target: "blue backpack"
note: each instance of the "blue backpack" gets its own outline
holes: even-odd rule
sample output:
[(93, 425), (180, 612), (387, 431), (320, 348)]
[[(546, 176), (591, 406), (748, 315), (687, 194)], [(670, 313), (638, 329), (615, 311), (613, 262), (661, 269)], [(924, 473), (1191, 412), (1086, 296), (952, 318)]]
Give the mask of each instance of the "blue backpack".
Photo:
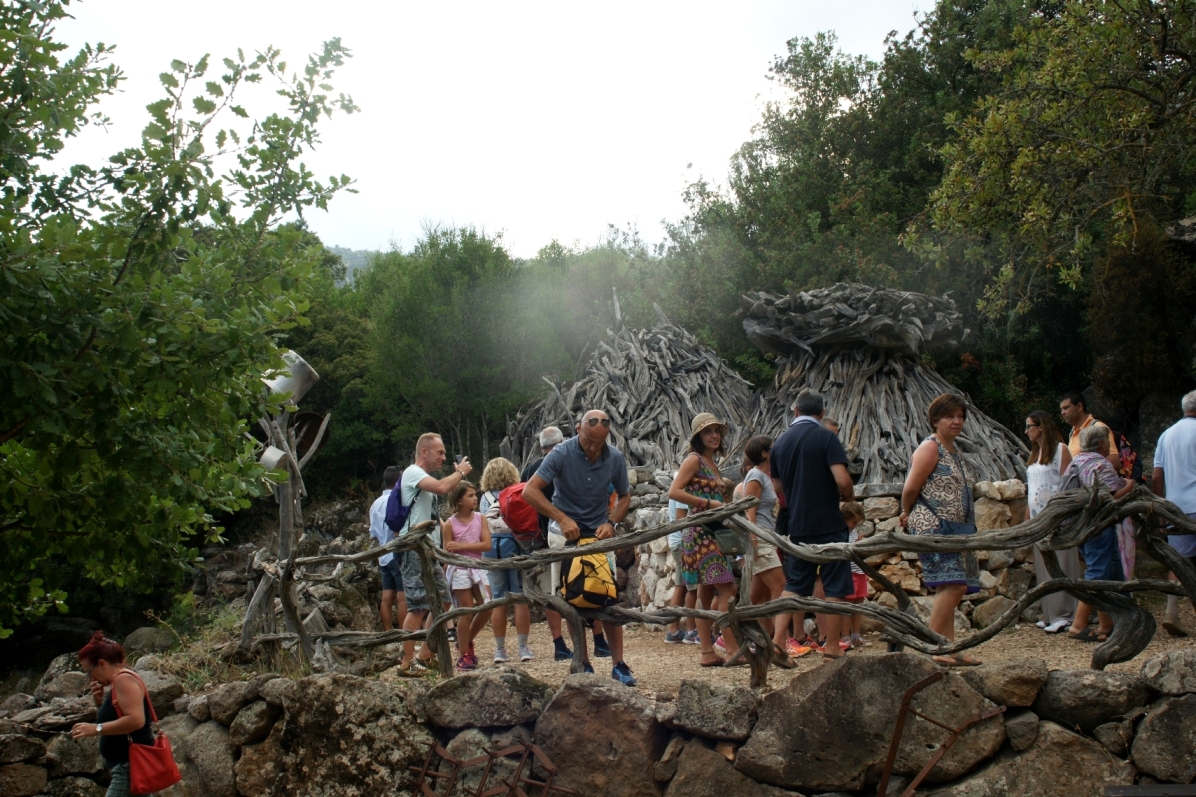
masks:
[(410, 505), (404, 505), (401, 501), (401, 494), (402, 484), (401, 479), (392, 490), (387, 501), (385, 515), (385, 523), (397, 537), (407, 522), (411, 511), (421, 492), (418, 488)]

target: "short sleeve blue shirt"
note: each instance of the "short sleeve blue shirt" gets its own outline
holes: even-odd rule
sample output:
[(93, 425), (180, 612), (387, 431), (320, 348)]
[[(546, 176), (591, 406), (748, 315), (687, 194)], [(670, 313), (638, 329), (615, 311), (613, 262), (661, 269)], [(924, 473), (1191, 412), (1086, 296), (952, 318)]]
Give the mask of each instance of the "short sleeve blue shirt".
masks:
[(593, 530), (607, 521), (608, 497), (611, 484), (619, 497), (629, 493), (629, 484), (624, 456), (618, 449), (608, 443), (597, 460), (591, 463), (581, 446), (579, 437), (575, 436), (553, 448), (535, 474), (553, 487), (552, 502), (558, 509), (585, 529)]

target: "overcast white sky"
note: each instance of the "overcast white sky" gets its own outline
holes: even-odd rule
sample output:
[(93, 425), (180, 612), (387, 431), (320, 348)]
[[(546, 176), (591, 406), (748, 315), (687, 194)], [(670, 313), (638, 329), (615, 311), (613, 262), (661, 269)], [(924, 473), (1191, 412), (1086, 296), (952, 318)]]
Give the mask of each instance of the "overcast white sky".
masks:
[(315, 211), (308, 221), (327, 244), (362, 249), (409, 248), (427, 223), (468, 224), (500, 233), (513, 255), (530, 256), (553, 239), (584, 245), (596, 243), (608, 224), (636, 226), (647, 241), (662, 239), (661, 220), (683, 216), (682, 189), (700, 175), (722, 182), (730, 155), (748, 138), (769, 87), (765, 73), (788, 39), (834, 29), (844, 51), (880, 57), (887, 32), (912, 28), (915, 11), (930, 8), (933, 0), (790, 0), (786, 2), (658, 2), (552, 3), (211, 0), (199, 4), (140, 0), (89, 0), (70, 7), (76, 19), (60, 25), (58, 37), (71, 44), (100, 41), (117, 45), (115, 60), (128, 75), (121, 94), (103, 102), (113, 127), (88, 131), (64, 153), (72, 160), (94, 163), (136, 140), (147, 119), (144, 106), (162, 96), (157, 76), (174, 57), (193, 62), (207, 52), (217, 60), (241, 47), (248, 53), (273, 44), (296, 66), (325, 39), (339, 35), (355, 55), (335, 78), (336, 88), (352, 96), (363, 112), (323, 123), (323, 146), (306, 161), (318, 175), (348, 173), (359, 193), (339, 196), (327, 213)]

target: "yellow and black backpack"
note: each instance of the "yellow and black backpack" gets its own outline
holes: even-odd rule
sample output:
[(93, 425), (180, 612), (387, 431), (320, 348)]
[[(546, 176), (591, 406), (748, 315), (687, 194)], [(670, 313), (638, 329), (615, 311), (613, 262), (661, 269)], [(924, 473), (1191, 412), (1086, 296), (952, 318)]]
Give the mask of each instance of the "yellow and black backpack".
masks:
[[(562, 568), (561, 594), (567, 602), (579, 608), (601, 608), (615, 604), (617, 600), (617, 589), (610, 559), (607, 553), (581, 554), (565, 561)], [(599, 541), (593, 538), (583, 538), (578, 541), (579, 547)]]

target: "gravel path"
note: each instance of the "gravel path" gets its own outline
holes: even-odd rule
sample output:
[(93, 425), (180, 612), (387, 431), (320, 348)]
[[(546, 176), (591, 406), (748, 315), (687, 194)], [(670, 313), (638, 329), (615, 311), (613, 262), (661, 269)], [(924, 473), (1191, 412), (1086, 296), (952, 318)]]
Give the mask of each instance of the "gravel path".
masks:
[[(697, 678), (714, 683), (747, 685), (750, 677), (747, 667), (723, 668), (703, 668), (699, 666), (699, 647), (695, 645), (664, 644), (664, 633), (640, 627), (629, 629), (625, 635), (625, 657), (639, 682), (639, 690), (646, 692), (676, 692), (682, 679)], [(1044, 658), (1050, 669), (1082, 669), (1089, 667), (1092, 645), (1069, 640), (1064, 634), (1048, 635), (1030, 623), (1008, 629), (968, 653), (989, 662), (1028, 657)], [(568, 663), (552, 661), (552, 646), (546, 623), (532, 625), (531, 646), (537, 658), (521, 665), (513, 655), (512, 663), (547, 683), (559, 685), (568, 674)], [(1196, 637), (1176, 639), (1161, 629), (1162, 601), (1151, 609), (1160, 625), (1153, 642), (1132, 661), (1110, 666), (1111, 671), (1137, 672), (1147, 658), (1171, 649), (1196, 646)], [(799, 660), (799, 667), (794, 670), (769, 669), (769, 689), (783, 688), (796, 673), (821, 665), (821, 657), (812, 653)], [(487, 627), (474, 645), (481, 666), (491, 666), (494, 649), (493, 637)], [(876, 634), (867, 636), (873, 645), (848, 655), (878, 655), (886, 650)], [(1196, 630), (1196, 614), (1190, 604), (1181, 604), (1181, 618), (1189, 630)], [(597, 673), (608, 674), (612, 665), (610, 659), (592, 659)], [(509, 632), (507, 647), (512, 655), (518, 650), (513, 628)]]

